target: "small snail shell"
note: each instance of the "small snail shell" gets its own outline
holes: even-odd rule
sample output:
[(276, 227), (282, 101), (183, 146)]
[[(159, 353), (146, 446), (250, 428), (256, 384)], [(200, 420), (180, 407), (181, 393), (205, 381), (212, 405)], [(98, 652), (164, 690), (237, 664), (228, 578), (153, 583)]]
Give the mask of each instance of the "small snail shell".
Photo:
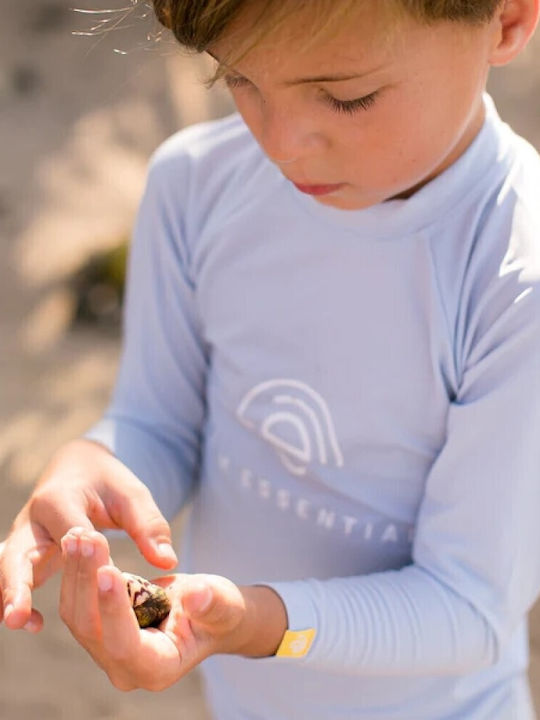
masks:
[(164, 589), (139, 576), (126, 572), (121, 573), (126, 581), (127, 591), (140, 627), (145, 628), (159, 625), (169, 614), (171, 607), (170, 601)]

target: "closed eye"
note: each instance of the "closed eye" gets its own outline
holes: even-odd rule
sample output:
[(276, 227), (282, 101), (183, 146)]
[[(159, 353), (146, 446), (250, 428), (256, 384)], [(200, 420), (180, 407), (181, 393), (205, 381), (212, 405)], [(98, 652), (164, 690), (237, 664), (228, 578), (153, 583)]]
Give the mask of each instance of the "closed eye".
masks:
[(368, 110), (376, 101), (378, 94), (378, 90), (368, 95), (358, 98), (350, 100), (339, 100), (330, 95), (325, 92), (324, 100), (335, 112), (345, 114), (353, 114), (361, 110)]
[[(365, 111), (374, 105), (379, 94), (379, 91), (375, 91), (365, 96), (349, 100), (340, 100), (334, 97), (325, 91), (323, 91), (323, 101), (336, 113), (351, 115), (361, 110)], [(229, 89), (234, 89), (251, 85), (251, 82), (245, 77), (241, 75), (231, 74), (227, 74), (222, 78)]]
[(246, 78), (240, 75), (230, 74), (223, 75), (223, 79), (228, 88), (233, 89), (243, 86), (249, 85), (250, 81)]

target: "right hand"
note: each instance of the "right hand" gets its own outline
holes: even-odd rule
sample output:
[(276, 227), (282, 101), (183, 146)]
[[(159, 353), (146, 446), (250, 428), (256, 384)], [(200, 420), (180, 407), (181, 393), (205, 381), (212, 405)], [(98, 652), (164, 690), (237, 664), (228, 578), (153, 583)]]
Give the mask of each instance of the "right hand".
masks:
[(77, 439), (62, 447), (50, 461), (29, 499), (17, 516), (5, 541), (0, 544), (0, 618), (9, 629), (25, 629), (36, 633), (43, 627), (43, 617), (32, 605), (32, 589), (41, 585), (62, 566), (60, 540), (70, 528), (77, 527), (88, 529), (122, 529), (132, 538), (147, 561), (161, 569), (170, 570), (176, 565), (177, 559), (171, 544), (170, 527), (156, 505), (147, 487), (124, 465), (102, 445), (86, 439)]

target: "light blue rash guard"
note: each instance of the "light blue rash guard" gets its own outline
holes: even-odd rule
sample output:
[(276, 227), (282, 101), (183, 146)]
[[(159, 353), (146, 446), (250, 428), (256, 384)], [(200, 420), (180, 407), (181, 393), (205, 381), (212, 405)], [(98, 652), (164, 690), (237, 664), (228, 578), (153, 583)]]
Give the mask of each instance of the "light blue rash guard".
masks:
[(536, 151), (501, 121), (490, 98), (486, 95), (487, 120), (471, 146), (453, 165), (411, 197), (352, 212), (326, 207), (299, 192), (266, 157), (237, 115), (184, 129), (166, 141), (153, 156), (133, 238), (126, 303), (124, 350), (110, 407), (88, 436), (105, 444), (147, 484), (168, 519), (189, 502), (192, 510), (181, 556), (184, 570), (222, 574), (240, 584), (270, 584), (283, 598), (299, 656), (257, 659), (220, 655), (202, 664), (209, 700), (216, 720), (529, 720), (534, 717), (527, 684), (528, 646), (526, 615), (540, 590), (540, 161)]

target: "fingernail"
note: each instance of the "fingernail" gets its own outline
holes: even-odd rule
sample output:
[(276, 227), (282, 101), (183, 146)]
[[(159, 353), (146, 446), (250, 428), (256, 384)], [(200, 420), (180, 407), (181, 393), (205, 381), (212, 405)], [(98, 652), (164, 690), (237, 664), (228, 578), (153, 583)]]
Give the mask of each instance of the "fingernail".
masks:
[(9, 603), (9, 604), (5, 606), (4, 611), (4, 620), (5, 620), (10, 616), (14, 609), (14, 608), (13, 604)]
[(80, 526), (76, 526), (69, 529), (68, 533), (74, 536), (79, 536), (86, 532), (86, 528)]
[(31, 618), (24, 626), (23, 629), (31, 633), (33, 633), (37, 632), (39, 628), (39, 624)]
[(63, 542), (65, 549), (68, 554), (72, 555), (76, 554), (77, 550), (78, 543), (75, 538), (68, 536), (64, 536)]
[(177, 563), (177, 557), (175, 552), (170, 544), (166, 543), (159, 543), (157, 546), (157, 551), (160, 556), (166, 558), (173, 560)]
[(90, 540), (82, 537), (80, 542), (81, 548), (81, 552), (84, 557), (89, 557), (93, 556), (94, 552), (94, 545)]
[(111, 591), (113, 584), (113, 579), (110, 573), (106, 572), (99, 572), (97, 580), (99, 589), (103, 592)]

